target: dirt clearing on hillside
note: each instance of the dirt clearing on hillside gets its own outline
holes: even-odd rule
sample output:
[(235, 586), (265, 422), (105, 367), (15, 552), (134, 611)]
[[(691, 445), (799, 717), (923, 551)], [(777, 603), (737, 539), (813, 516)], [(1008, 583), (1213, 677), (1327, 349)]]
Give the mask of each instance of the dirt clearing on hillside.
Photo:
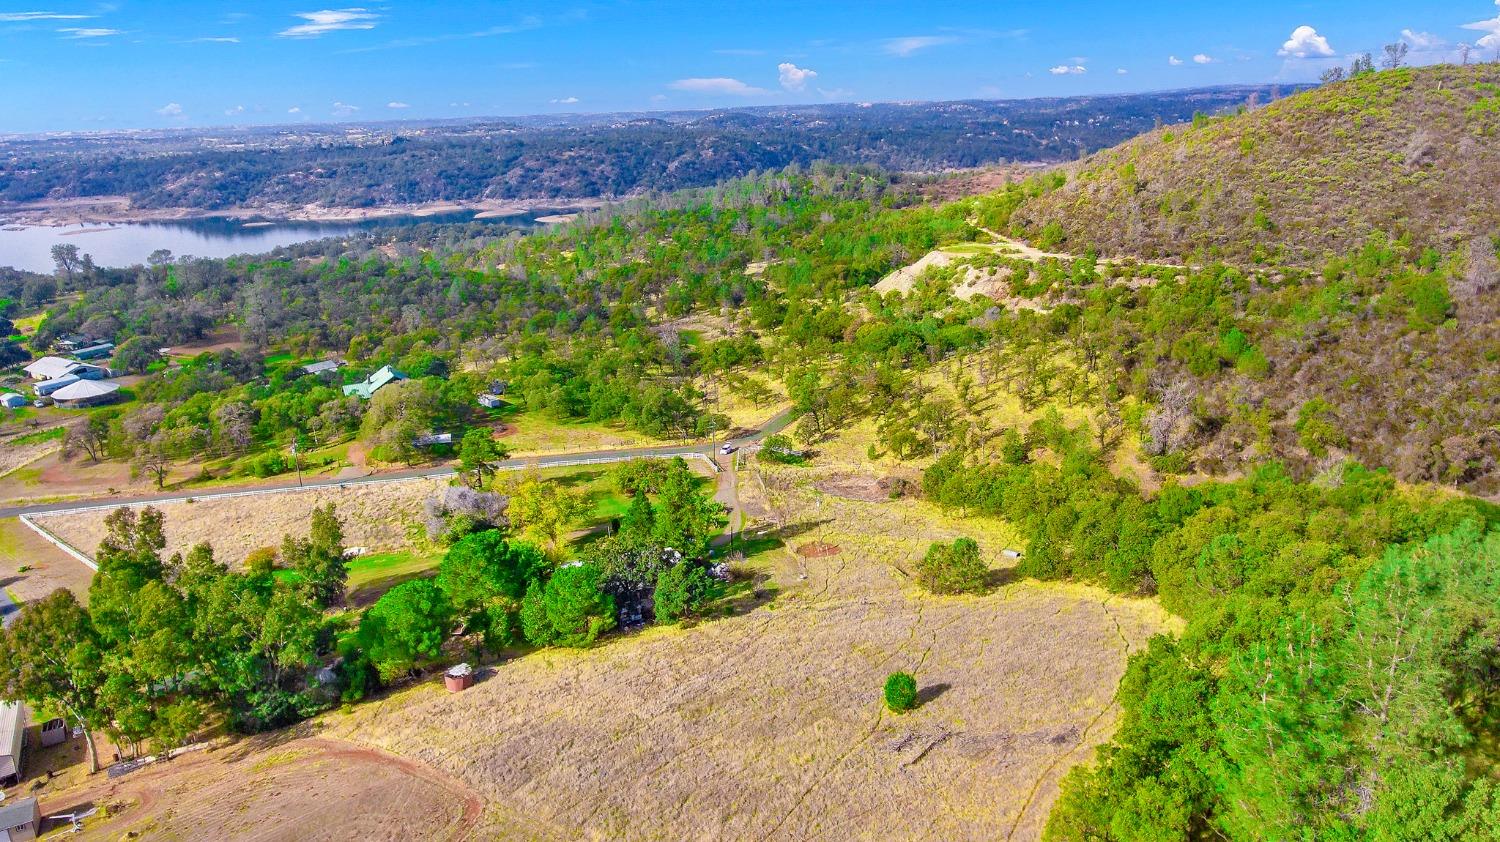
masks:
[[(826, 497), (812, 491), (815, 473), (789, 471), (768, 506), (788, 513), (784, 548), (753, 555), (739, 571), (752, 585), (730, 613), (688, 628), (659, 628), (613, 638), (591, 651), (545, 650), (486, 669), (477, 686), (453, 695), (433, 681), (325, 720), (330, 734), (418, 760), (459, 778), (489, 802), (477, 835), (488, 838), (651, 840), (847, 839), (1020, 840), (1038, 837), (1062, 774), (1113, 732), (1116, 713), (1113, 697), (1128, 653), (1172, 622), (1153, 602), (1118, 598), (1088, 587), (1011, 582), (982, 597), (940, 598), (922, 594), (908, 576), (932, 541), (975, 536), (1001, 582), (1000, 549), (1015, 542), (1003, 524), (953, 519), (922, 503), (903, 500), (874, 504)], [(900, 669), (916, 674), (923, 704), (905, 716), (886, 713), (879, 697), (886, 675)], [(789, 550), (810, 542), (833, 551), (810, 558)]]
[(278, 745), (274, 739), (254, 739), (214, 751), (190, 754), (110, 780), (44, 800), (43, 813), (67, 812), (90, 805), (106, 808), (86, 825), (80, 839), (221, 840), (384, 840), (468, 838), (465, 830), (479, 818), (483, 802), (459, 784), (416, 763), (329, 739), (294, 739)]
[[(344, 525), (344, 546), (366, 547), (373, 553), (406, 548), (406, 524), (419, 520), (424, 500), (450, 481), (447, 477), (392, 482), (321, 487), (282, 493), (264, 494), (153, 504), (165, 514), (167, 543), (166, 557), (206, 540), (213, 545), (217, 560), (237, 566), (251, 550), (264, 546), (279, 546), (284, 533), (306, 537), (312, 508), (332, 501)], [(38, 515), (33, 520), (79, 550), (92, 557), (106, 533), (104, 522), (111, 510), (101, 509), (72, 514)]]

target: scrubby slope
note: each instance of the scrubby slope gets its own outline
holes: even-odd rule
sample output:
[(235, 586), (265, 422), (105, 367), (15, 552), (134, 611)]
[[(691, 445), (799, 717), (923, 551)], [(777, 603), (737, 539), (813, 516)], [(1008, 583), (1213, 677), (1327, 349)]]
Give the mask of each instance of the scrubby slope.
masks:
[(1323, 254), (1346, 254), (1374, 232), (1410, 237), (1414, 244), (1452, 252), (1500, 232), (1500, 102), (1500, 65), (1442, 66), (1367, 74), (1312, 90), (1239, 115), (1160, 129), (1073, 165), (1066, 185), (1023, 203), (1012, 218), (1024, 232), (1038, 236), (1050, 225), (1060, 226), (1067, 242), (1091, 245), (1107, 253), (1147, 257), (1266, 258), (1314, 264)]

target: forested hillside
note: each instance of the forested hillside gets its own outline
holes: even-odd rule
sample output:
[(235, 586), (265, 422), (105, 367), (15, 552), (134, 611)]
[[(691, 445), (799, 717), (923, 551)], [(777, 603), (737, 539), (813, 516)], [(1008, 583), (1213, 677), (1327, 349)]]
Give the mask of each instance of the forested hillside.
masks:
[(1155, 126), (1275, 97), (1282, 89), (1272, 86), (1244, 86), (1150, 94), (1007, 101), (804, 106), (535, 121), (232, 130), (156, 136), (89, 136), (0, 141), (0, 203), (97, 196), (127, 196), (135, 207), (211, 209), (311, 205), (360, 207), (440, 201), (609, 197), (704, 186), (757, 171), (811, 163), (872, 164), (891, 170), (936, 170), (1005, 161), (1058, 162), (1116, 143)]
[(1197, 118), (1192, 124), (1164, 127), (1069, 167), (1067, 185), (1022, 204), (1013, 218), (1019, 230), (1038, 236), (1046, 229), (1075, 249), (1144, 257), (1293, 263), (1318, 268), (1324, 258), (1349, 253), (1375, 232), (1465, 258), (1468, 284), (1494, 284), (1500, 271), (1492, 257), (1500, 195), (1492, 186), (1500, 179), (1500, 64), (1414, 68), (1363, 74), (1237, 116)]

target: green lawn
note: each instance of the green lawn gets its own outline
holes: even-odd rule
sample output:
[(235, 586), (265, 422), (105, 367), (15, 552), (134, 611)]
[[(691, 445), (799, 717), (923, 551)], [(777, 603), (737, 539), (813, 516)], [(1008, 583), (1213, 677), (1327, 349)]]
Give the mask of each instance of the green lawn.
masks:
[[(361, 591), (372, 589), (382, 592), (397, 584), (419, 576), (436, 567), (441, 559), (441, 555), (422, 555), (409, 550), (375, 553), (356, 557), (348, 561), (348, 590), (352, 596)], [(277, 580), (295, 584), (301, 576), (295, 571), (287, 569), (277, 569), (274, 574)]]

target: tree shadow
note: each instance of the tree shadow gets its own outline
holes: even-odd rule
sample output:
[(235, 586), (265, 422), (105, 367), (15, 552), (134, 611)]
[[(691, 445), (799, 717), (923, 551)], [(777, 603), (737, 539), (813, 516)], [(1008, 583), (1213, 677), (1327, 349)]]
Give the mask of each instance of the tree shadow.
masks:
[(949, 683), (943, 682), (920, 688), (916, 697), (916, 706), (921, 707), (937, 699), (952, 687)]
[(987, 572), (985, 579), (985, 590), (990, 591), (995, 590), (1010, 584), (1020, 579), (1014, 567), (998, 569), (992, 569)]
[(834, 522), (832, 517), (810, 520), (794, 524), (788, 524), (772, 531), (768, 534), (780, 539), (785, 542), (791, 539), (809, 532), (819, 527)]

